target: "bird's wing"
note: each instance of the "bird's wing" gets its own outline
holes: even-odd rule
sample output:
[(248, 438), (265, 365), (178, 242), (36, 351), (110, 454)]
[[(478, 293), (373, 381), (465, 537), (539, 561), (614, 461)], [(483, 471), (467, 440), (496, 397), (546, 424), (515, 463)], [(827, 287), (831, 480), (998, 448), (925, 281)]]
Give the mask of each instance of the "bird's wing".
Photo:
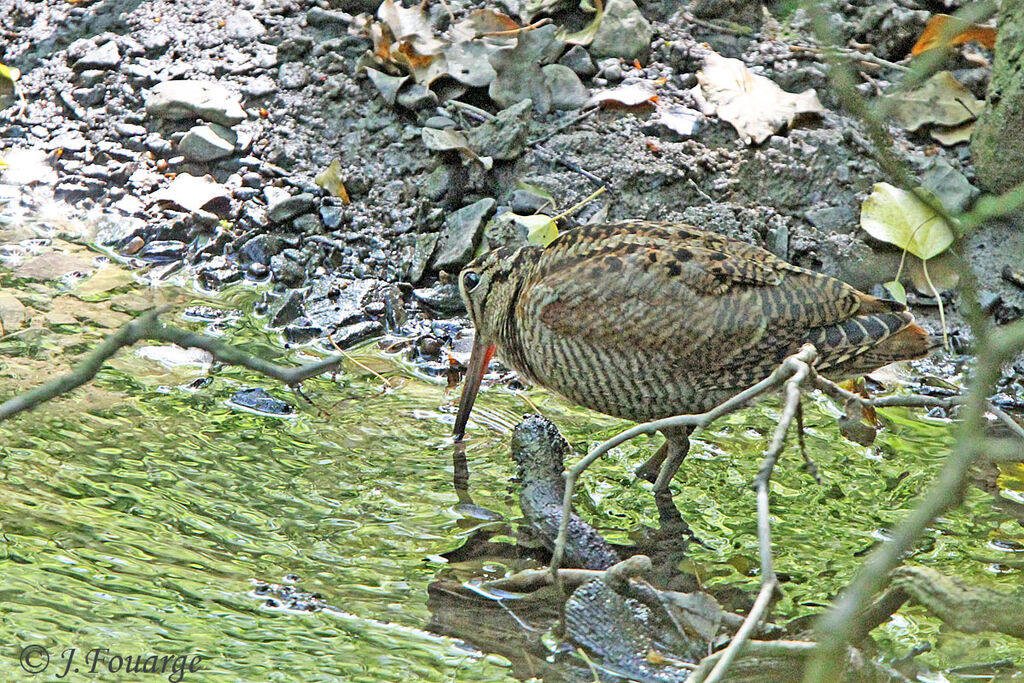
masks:
[(520, 319), (558, 337), (578, 339), (597, 347), (637, 349), (642, 356), (706, 371), (731, 366), (757, 348), (757, 357), (773, 359), (775, 347), (790, 346), (813, 328), (833, 324), (851, 315), (862, 305), (857, 291), (841, 282), (793, 266), (757, 247), (684, 226), (641, 223), (629, 223), (566, 231), (541, 255), (533, 276), (524, 284), (515, 310)]

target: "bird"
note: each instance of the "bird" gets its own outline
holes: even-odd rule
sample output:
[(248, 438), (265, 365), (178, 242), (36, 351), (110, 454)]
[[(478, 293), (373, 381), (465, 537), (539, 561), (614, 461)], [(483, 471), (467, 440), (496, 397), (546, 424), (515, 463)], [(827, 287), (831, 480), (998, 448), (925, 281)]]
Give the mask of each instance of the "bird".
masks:
[[(483, 375), (495, 353), (525, 381), (551, 390), (569, 401), (601, 413), (638, 422), (704, 412), (769, 375), (787, 357), (811, 342), (818, 352), (815, 369), (825, 377), (837, 380), (860, 376), (894, 361), (924, 357), (934, 345), (903, 303), (868, 295), (837, 279), (790, 263), (760, 247), (686, 224), (634, 220), (581, 226), (563, 231), (546, 246), (503, 247), (486, 252), (470, 262), (458, 276), (459, 289), (476, 332), (453, 430), (456, 442), (462, 440)], [(636, 473), (655, 483), (655, 494), (665, 491), (689, 450), (689, 428), (664, 429), (665, 443)]]

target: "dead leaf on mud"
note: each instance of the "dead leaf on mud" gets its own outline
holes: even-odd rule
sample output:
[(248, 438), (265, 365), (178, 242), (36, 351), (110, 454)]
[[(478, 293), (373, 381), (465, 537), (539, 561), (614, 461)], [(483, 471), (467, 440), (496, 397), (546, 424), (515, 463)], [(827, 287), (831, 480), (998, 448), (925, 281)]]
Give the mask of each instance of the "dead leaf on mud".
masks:
[(968, 122), (957, 126), (935, 126), (929, 132), (932, 138), (945, 146), (952, 146), (960, 143), (969, 141), (976, 121), (972, 120)]
[[(955, 46), (970, 42), (977, 42), (994, 51), (997, 33), (995, 27), (971, 23), (947, 14), (936, 14), (931, 18), (910, 53), (915, 56), (932, 49), (947, 46)], [(943, 41), (944, 34), (948, 37)]]
[(588, 104), (598, 104), (606, 107), (610, 105), (615, 106), (632, 107), (652, 105), (657, 101), (657, 92), (655, 84), (648, 80), (627, 80), (621, 85), (610, 89), (602, 90), (592, 95)]
[(697, 74), (699, 88), (694, 92), (703, 99), (702, 106), (704, 113), (715, 113), (718, 117), (734, 126), (741, 138), (749, 144), (759, 144), (778, 131), (792, 126), (797, 117), (806, 114), (822, 114), (825, 110), (813, 89), (798, 93), (790, 93), (783, 90), (770, 79), (753, 74), (740, 60), (722, 57), (716, 53), (712, 53), (705, 58), (703, 67)]
[(481, 164), (485, 170), (490, 170), (494, 161), (489, 157), (479, 155), (470, 148), (466, 137), (462, 132), (447, 130), (440, 130), (429, 128), (423, 128), (421, 134), (427, 148), (437, 151), (456, 151)]
[(985, 102), (974, 98), (973, 94), (947, 71), (942, 71), (929, 78), (921, 87), (911, 91), (887, 95), (886, 99), (893, 102), (893, 115), (899, 125), (909, 131), (913, 131), (925, 125), (934, 124), (945, 126), (955, 126), (976, 118), (984, 108)]
[(343, 182), (342, 175), (342, 171), (340, 161), (334, 160), (327, 168), (315, 177), (315, 183), (333, 196), (341, 199), (344, 204), (349, 204), (351, 201)]

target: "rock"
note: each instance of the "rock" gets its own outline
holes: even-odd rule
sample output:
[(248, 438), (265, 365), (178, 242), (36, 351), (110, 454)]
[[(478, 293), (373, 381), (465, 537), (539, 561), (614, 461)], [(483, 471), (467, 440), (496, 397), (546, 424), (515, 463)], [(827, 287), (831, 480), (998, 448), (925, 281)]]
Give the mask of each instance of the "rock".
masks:
[(391, 106), (395, 103), (399, 90), (409, 78), (408, 76), (393, 76), (372, 68), (366, 68), (365, 72), (367, 76), (377, 89), (383, 99)]
[(442, 315), (452, 315), (463, 313), (465, 309), (458, 287), (452, 283), (428, 288), (422, 288), (413, 290), (413, 298), (429, 310)]
[(306, 318), (302, 318), (284, 328), (284, 337), (289, 344), (304, 344), (323, 336), (326, 334), (325, 330), (315, 325), (310, 324)]
[(542, 72), (546, 85), (550, 91), (551, 101), (551, 108), (555, 110), (572, 110), (582, 108), (588, 101), (589, 93), (576, 74), (570, 68), (560, 64), (551, 64), (543, 67)]
[(952, 212), (960, 212), (966, 209), (970, 202), (980, 194), (980, 190), (972, 185), (962, 173), (954, 168), (942, 157), (930, 157), (929, 162), (922, 175), (921, 183), (924, 188), (934, 193), (948, 210)]
[(311, 212), (315, 205), (315, 197), (311, 194), (303, 193), (298, 195), (286, 197), (267, 205), (267, 213), (270, 220), (275, 223), (280, 223), (293, 218), (299, 215)]
[(289, 62), (279, 66), (278, 81), (282, 88), (290, 90), (294, 90), (301, 89), (310, 83), (310, 76), (309, 72), (304, 65), (298, 62)]
[(457, 127), (456, 123), (450, 118), (446, 116), (430, 116), (424, 123), (424, 127), (443, 130), (453, 129)]
[(235, 263), (230, 262), (223, 256), (214, 256), (201, 267), (198, 274), (198, 278), (201, 285), (208, 290), (216, 290), (228, 284), (239, 281), (245, 276)]
[(114, 129), (118, 136), (122, 138), (141, 137), (147, 135), (148, 131), (144, 126), (126, 123), (115, 123)]
[(98, 105), (104, 101), (106, 94), (106, 88), (101, 84), (88, 88), (77, 88), (72, 91), (72, 96), (74, 100), (84, 107), (93, 107)]
[(302, 305), (303, 299), (302, 294), (296, 290), (290, 290), (279, 305), (274, 309), (270, 317), (271, 322), (271, 326), (276, 327), (287, 325), (303, 315), (303, 309)]
[(594, 76), (597, 72), (597, 68), (594, 63), (587, 50), (580, 45), (575, 45), (569, 50), (558, 60), (558, 64), (564, 65), (569, 68), (576, 74), (582, 78), (588, 78)]
[(332, 276), (316, 279), (306, 298), (305, 305), (306, 314), (312, 323), (327, 329), (331, 329), (366, 321), (375, 316), (366, 309), (374, 304), (381, 303), (388, 314), (388, 327), (396, 329), (405, 323), (405, 314), (402, 305), (401, 293), (394, 284), (373, 278), (357, 280)]
[(432, 269), (457, 271), (471, 260), (483, 227), (483, 220), (493, 209), (495, 202), (490, 198), (484, 198), (451, 214), (446, 220), (438, 240), (431, 263)]
[(597, 66), (599, 75), (611, 83), (617, 83), (623, 79), (623, 75), (621, 61), (619, 58), (612, 57), (600, 61)]
[(194, 80), (178, 80), (161, 82), (152, 88), (146, 100), (145, 107), (148, 114), (157, 118), (174, 119), (200, 118), (227, 126), (233, 126), (244, 120), (247, 116), (240, 104), (239, 98), (219, 83)]
[(605, 5), (605, 14), (590, 46), (589, 53), (593, 58), (618, 57), (630, 62), (637, 60), (644, 64), (648, 60), (651, 40), (653, 35), (650, 23), (643, 16), (633, 0), (609, 0)]
[(558, 29), (553, 25), (546, 25), (532, 31), (521, 33), (514, 49), (496, 51), (489, 56), (489, 60), (497, 75), (488, 87), (488, 95), (499, 107), (506, 108), (529, 98), (539, 113), (547, 113), (551, 107), (551, 95), (541, 71), (541, 66), (558, 59), (565, 44), (557, 36)]
[(230, 39), (242, 42), (248, 42), (254, 40), (266, 31), (264, 25), (249, 11), (242, 9), (237, 9), (228, 15), (225, 24), (225, 30), (227, 35)]
[(271, 78), (265, 75), (261, 75), (247, 82), (242, 88), (243, 94), (250, 98), (258, 99), (265, 98), (277, 92), (278, 88), (277, 83)]
[(336, 330), (331, 334), (332, 346), (336, 345), (342, 349), (347, 349), (384, 333), (384, 328), (382, 324), (376, 321), (367, 321), (346, 326)]
[(544, 209), (550, 209), (554, 208), (550, 199), (539, 195), (528, 190), (518, 189), (513, 192), (510, 203), (512, 212), (519, 215), (530, 215), (538, 213)]
[(138, 257), (148, 261), (159, 262), (167, 262), (177, 260), (183, 258), (186, 246), (185, 243), (177, 240), (158, 240), (149, 242), (138, 252)]
[(320, 216), (325, 227), (329, 230), (334, 230), (339, 227), (345, 215), (345, 211), (344, 207), (323, 205), (320, 208)]
[(424, 274), (439, 237), (438, 233), (425, 233), (416, 235), (412, 256), (409, 260), (405, 276), (408, 281), (415, 284), (422, 278)]
[(231, 402), (244, 408), (272, 415), (287, 415), (294, 412), (294, 408), (284, 401), (274, 398), (261, 388), (251, 388), (238, 391), (231, 397)]
[[(352, 21), (352, 16), (345, 12), (327, 10), (317, 7), (313, 7), (306, 13), (306, 21), (310, 26), (323, 27), (334, 25), (347, 27)], [(369, 11), (375, 11), (377, 7), (371, 7)]]
[(488, 122), (474, 128), (468, 133), (469, 146), (480, 155), (490, 157), (495, 160), (514, 160), (522, 153), (528, 138), (531, 116), (532, 100), (523, 100), (499, 112), (494, 121)]
[(177, 149), (187, 160), (202, 162), (212, 161), (230, 156), (235, 152), (238, 139), (236, 134), (230, 128), (214, 123), (206, 125), (196, 126), (188, 131), (178, 144)]
[(89, 69), (108, 70), (112, 69), (118, 66), (121, 58), (117, 44), (113, 41), (109, 41), (89, 51), (80, 58), (74, 65), (75, 71), (80, 71)]
[(276, 280), (288, 286), (295, 287), (302, 285), (306, 277), (305, 269), (302, 265), (284, 255), (284, 252), (271, 257), (270, 262), (270, 267), (275, 276)]

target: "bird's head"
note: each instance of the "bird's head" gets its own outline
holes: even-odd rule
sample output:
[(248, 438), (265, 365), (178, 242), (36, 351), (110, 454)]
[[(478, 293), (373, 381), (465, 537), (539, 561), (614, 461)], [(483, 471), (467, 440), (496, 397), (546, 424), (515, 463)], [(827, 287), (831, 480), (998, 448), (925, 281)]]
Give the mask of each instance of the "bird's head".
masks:
[(528, 247), (517, 250), (501, 248), (490, 251), (476, 258), (463, 269), (459, 277), (460, 292), (475, 329), (474, 341), (454, 429), (456, 441), (462, 438), (482, 377), (495, 350), (501, 328), (511, 323), (512, 308), (515, 302), (516, 289), (524, 274), (522, 269), (530, 264), (532, 253), (538, 247)]

